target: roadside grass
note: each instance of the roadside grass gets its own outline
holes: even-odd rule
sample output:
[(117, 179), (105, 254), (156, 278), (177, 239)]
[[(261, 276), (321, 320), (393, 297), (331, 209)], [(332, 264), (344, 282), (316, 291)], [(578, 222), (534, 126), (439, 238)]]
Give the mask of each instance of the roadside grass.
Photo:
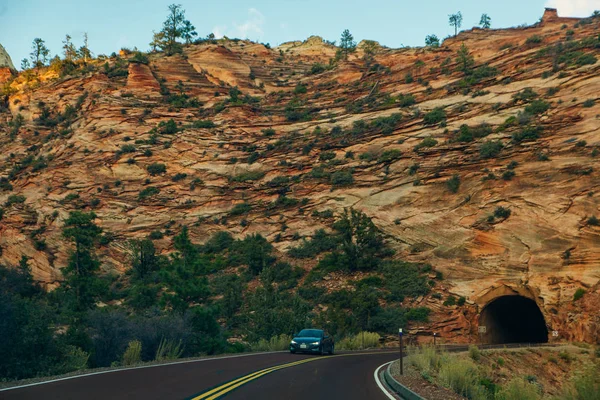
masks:
[(379, 345), (380, 335), (376, 333), (364, 331), (357, 334), (353, 336), (349, 336), (344, 338), (340, 340), (335, 344), (336, 350), (359, 350), (378, 347)]
[[(481, 351), (477, 346), (470, 346), (468, 351), (463, 355), (437, 351), (431, 345), (421, 347), (408, 347), (406, 363), (411, 366), (428, 382), (445, 387), (470, 400), (540, 400), (544, 399), (559, 400), (598, 400), (600, 391), (600, 359), (593, 356), (590, 362), (582, 364), (574, 369), (570, 378), (564, 382), (559, 395), (552, 397), (543, 394), (543, 388), (537, 381), (535, 376), (516, 376), (512, 377), (504, 375), (507, 379), (501, 384), (492, 380), (491, 376), (492, 371), (505, 365), (504, 357), (496, 357), (497, 350)], [(558, 363), (563, 362), (569, 364), (573, 358), (551, 356), (554, 360), (550, 362)], [(484, 362), (484, 356), (497, 361), (491, 367)], [(528, 351), (541, 355), (538, 349), (528, 349)], [(569, 354), (564, 349), (556, 354)]]
[(262, 351), (281, 351), (289, 349), (289, 345), (292, 338), (291, 336), (283, 334), (273, 337), (268, 340), (264, 339), (261, 339), (257, 342), (250, 345), (251, 350), (259, 352)]

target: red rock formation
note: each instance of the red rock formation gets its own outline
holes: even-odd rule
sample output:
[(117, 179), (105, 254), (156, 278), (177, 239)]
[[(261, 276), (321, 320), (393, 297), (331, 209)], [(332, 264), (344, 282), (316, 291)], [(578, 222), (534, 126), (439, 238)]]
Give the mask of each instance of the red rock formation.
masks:
[[(60, 235), (63, 220), (72, 209), (91, 210), (91, 199), (101, 200), (94, 210), (102, 227), (118, 239), (98, 249), (105, 270), (123, 271), (128, 263), (126, 242), (172, 225), (189, 225), (191, 236), (198, 242), (225, 228), (237, 237), (259, 232), (272, 241), (281, 255), (298, 243), (296, 234), (309, 237), (317, 229), (330, 227), (331, 221), (311, 212), (355, 207), (367, 213), (389, 238), (398, 258), (430, 264), (445, 276), (425, 298), (405, 300), (404, 306), (432, 308), (431, 323), (413, 327), (415, 334), (425, 335), (435, 330), (456, 341), (476, 340), (477, 312), (494, 297), (517, 292), (536, 300), (550, 328), (569, 333), (569, 339), (591, 341), (600, 334), (597, 314), (600, 247), (600, 228), (588, 222), (591, 216), (600, 217), (600, 181), (596, 157), (600, 148), (600, 103), (584, 101), (597, 98), (600, 82), (595, 65), (559, 64), (559, 73), (552, 73), (556, 60), (548, 49), (565, 38), (564, 20), (549, 12), (543, 24), (524, 28), (467, 31), (445, 41), (440, 49), (380, 49), (371, 68), (357, 57), (311, 74), (313, 63), (325, 64), (335, 50), (316, 38), (271, 49), (245, 41), (187, 46), (182, 56), (150, 55), (150, 65), (130, 64), (128, 78), (110, 77), (100, 71), (88, 75), (46, 81), (31, 90), (20, 77), (13, 85), (19, 91), (8, 100), (9, 111), (0, 110), (0, 176), (14, 175), (12, 191), (0, 190), (0, 205), (13, 193), (26, 196), (24, 207), (8, 206), (0, 223), (0, 263), (17, 264), (21, 254), (29, 255), (35, 279), (51, 282), (59, 279), (71, 247)], [(456, 52), (464, 41), (478, 66), (488, 65), (499, 71), (470, 85), (457, 67)], [(593, 19), (574, 30), (572, 40), (588, 43), (577, 50), (600, 59), (595, 40), (600, 32), (599, 20)], [(55, 129), (37, 123), (43, 105), (55, 115), (69, 105), (79, 107), (72, 125)], [(304, 200), (302, 207), (269, 208), (279, 194), (266, 183), (281, 176), (291, 177), (288, 196)], [(353, 171), (354, 184), (335, 188), (327, 178), (316, 178), (308, 172), (320, 163), (330, 172)], [(549, 103), (548, 111), (528, 117), (522, 113), (529, 104), (513, 97), (530, 87), (538, 99)], [(203, 104), (179, 108), (162, 100), (159, 86), (200, 99)], [(173, 119), (181, 129), (176, 135), (163, 135), (153, 142), (149, 133), (160, 123)], [(461, 125), (476, 126), (490, 124), (488, 136), (457, 140)], [(400, 112), (402, 120), (385, 131), (370, 127), (372, 120)], [(423, 115), (437, 108), (444, 108), (447, 117), (441, 124), (425, 125)], [(229, 178), (245, 171), (262, 171), (265, 178), (250, 182), (234, 183)], [(229, 88), (237, 85), (246, 94), (259, 98), (227, 104)], [(47, 158), (47, 168), (14, 168), (28, 156)], [(485, 158), (480, 151), (488, 141), (501, 141), (503, 148), (496, 157)], [(537, 139), (520, 141), (516, 139), (528, 124), (542, 127)], [(254, 206), (247, 216), (229, 216), (231, 208), (243, 200)], [(165, 163), (168, 171), (165, 176), (149, 176), (145, 167), (152, 162)], [(7, 122), (20, 113), (26, 122), (11, 140)], [(48, 247), (37, 251), (33, 237), (42, 225)], [(468, 306), (443, 306), (448, 295), (466, 297)], [(149, 185), (161, 188), (154, 198), (140, 200), (138, 193)], [(124, 143), (135, 144), (137, 150), (128, 157), (116, 154)], [(449, 191), (446, 182), (455, 174), (461, 177), (457, 194)], [(398, 150), (399, 157), (385, 163), (378, 160), (385, 150)], [(171, 237), (155, 241), (163, 254), (172, 250)], [(320, 162), (320, 153), (326, 149), (335, 153), (336, 162)], [(512, 210), (509, 217), (490, 218), (499, 206)], [(212, 120), (216, 128), (193, 128), (193, 121)], [(79, 193), (81, 204), (62, 202), (69, 193)], [(414, 148), (429, 136), (437, 141), (434, 147)], [(579, 288), (586, 288), (587, 294), (574, 305), (573, 294)], [(252, 165), (246, 162), (253, 148), (260, 156)], [(528, 37), (541, 36), (542, 43), (525, 45)], [(328, 277), (345, 285), (353, 276)], [(401, 104), (409, 93), (414, 96), (415, 105)], [(353, 131), (362, 122), (369, 126), (363, 133)], [(330, 134), (337, 124), (348, 134)], [(184, 180), (172, 181), (176, 173), (188, 174)], [(261, 131), (272, 127), (276, 134), (268, 137)], [(189, 185), (195, 178), (203, 181), (192, 190)], [(311, 269), (318, 260), (308, 260), (303, 267)], [(210, 223), (227, 216), (224, 226)]]
[(13, 78), (13, 73), (10, 68), (6, 67), (0, 67), (0, 84), (6, 83), (8, 81)]
[(128, 73), (127, 85), (126, 87), (128, 91), (141, 95), (146, 94), (152, 96), (160, 96), (160, 85), (154, 77), (151, 70), (147, 65), (140, 63), (130, 63)]

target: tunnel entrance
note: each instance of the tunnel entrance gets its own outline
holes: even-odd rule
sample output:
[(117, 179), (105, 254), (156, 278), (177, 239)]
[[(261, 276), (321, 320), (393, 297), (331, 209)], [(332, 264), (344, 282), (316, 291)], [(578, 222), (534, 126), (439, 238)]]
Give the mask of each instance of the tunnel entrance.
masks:
[(544, 343), (548, 342), (548, 330), (542, 313), (535, 301), (525, 297), (516, 295), (501, 296), (492, 301), (484, 307), (480, 314), (479, 323), (479, 327), (485, 327), (485, 333), (481, 333), (483, 343), (492, 344), (523, 343)]

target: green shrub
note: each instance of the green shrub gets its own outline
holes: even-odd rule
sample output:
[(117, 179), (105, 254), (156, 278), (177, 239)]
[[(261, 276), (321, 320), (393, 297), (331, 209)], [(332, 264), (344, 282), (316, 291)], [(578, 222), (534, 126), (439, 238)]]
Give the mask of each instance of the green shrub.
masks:
[(453, 296), (451, 294), (443, 304), (445, 306), (452, 306), (456, 305), (456, 298)]
[(333, 151), (324, 151), (319, 154), (319, 160), (323, 162), (323, 161), (327, 161), (332, 160), (336, 158), (336, 153)]
[(517, 93), (512, 96), (514, 101), (518, 101), (529, 102), (538, 97), (538, 95), (532, 88), (528, 87)]
[(460, 185), (460, 177), (458, 174), (454, 174), (447, 182), (446, 180), (446, 185), (449, 191), (453, 193), (457, 193), (459, 189)]
[(520, 143), (526, 141), (534, 141), (539, 138), (539, 134), (542, 130), (542, 127), (533, 126), (529, 126), (522, 129), (521, 131), (513, 133), (512, 138), (513, 143)]
[(198, 129), (203, 128), (207, 129), (212, 128), (216, 127), (215, 126), (214, 122), (213, 122), (209, 120), (200, 120), (193, 122), (192, 127)]
[(165, 164), (159, 163), (153, 163), (147, 166), (147, 171), (153, 176), (160, 174), (165, 173), (167, 169)]
[(481, 353), (478, 347), (474, 345), (470, 345), (468, 350), (469, 354), (469, 356), (472, 360), (477, 362), (479, 361), (481, 357)]
[(595, 100), (593, 99), (588, 99), (583, 103), (583, 107), (586, 108), (590, 108), (594, 106), (595, 104)]
[(159, 240), (163, 238), (164, 236), (164, 235), (161, 231), (155, 230), (150, 233), (148, 237), (152, 240)]
[(5, 207), (9, 207), (15, 204), (21, 204), (25, 202), (26, 201), (26, 197), (22, 195), (18, 195), (14, 194), (8, 197), (5, 203)]
[(414, 147), (414, 151), (419, 151), (420, 149), (433, 147), (437, 145), (438, 141), (435, 139), (431, 137), (427, 137), (422, 140), (419, 144)]
[(277, 132), (273, 129), (271, 128), (267, 128), (262, 130), (261, 131), (265, 137), (271, 137), (275, 135), (276, 133)]
[(303, 240), (303, 242), (300, 246), (291, 248), (288, 252), (289, 255), (294, 258), (312, 258), (321, 253), (335, 249), (339, 243), (339, 239), (333, 235), (329, 235), (322, 229), (320, 229), (315, 232), (310, 240)]
[(441, 123), (441, 122), (446, 120), (446, 114), (443, 108), (435, 108), (435, 109), (431, 111), (424, 115), (423, 122), (424, 120), (425, 125), (433, 125)]
[(141, 362), (141, 356), (142, 346), (141, 342), (137, 340), (134, 340), (129, 342), (128, 346), (123, 355), (121, 364), (124, 366), (128, 366), (138, 364)]
[(387, 150), (385, 151), (379, 156), (378, 161), (380, 163), (390, 163), (395, 161), (400, 158), (402, 154), (400, 150), (394, 149), (390, 149), (392, 150)]
[(310, 75), (314, 75), (319, 74), (325, 71), (326, 71), (327, 67), (324, 64), (316, 62), (311, 67), (311, 69), (309, 73)]
[(271, 337), (269, 340), (261, 339), (257, 342), (251, 344), (250, 347), (252, 351), (260, 352), (273, 351), (281, 351), (288, 350), (292, 337), (288, 335), (283, 334)]
[(246, 214), (250, 212), (252, 208), (252, 207), (249, 203), (245, 202), (243, 203), (239, 203), (237, 204), (230, 210), (229, 215), (233, 216), (237, 216)]
[(511, 215), (511, 211), (509, 208), (501, 207), (503, 206), (499, 206), (495, 209), (494, 214), (494, 216), (497, 218), (503, 218), (503, 219), (507, 218)]
[(184, 350), (182, 344), (182, 340), (176, 341), (177, 340), (163, 338), (160, 343), (155, 355), (155, 361), (163, 361), (174, 360), (180, 358)]
[(537, 35), (533, 35), (529, 37), (526, 40), (525, 44), (528, 45), (533, 45), (542, 43), (543, 40), (541, 36)]
[(410, 94), (405, 95), (401, 94), (398, 98), (398, 103), (400, 108), (408, 107), (414, 105), (416, 102), (414, 95)]
[(230, 177), (230, 181), (235, 182), (245, 182), (258, 180), (263, 178), (265, 174), (263, 172), (259, 171), (247, 171), (239, 174), (233, 177)]
[(305, 94), (307, 91), (307, 86), (301, 83), (298, 83), (294, 90), (294, 94), (298, 95), (299, 94)]
[(139, 192), (138, 197), (139, 200), (142, 200), (151, 197), (160, 193), (160, 189), (155, 187), (147, 187)]
[(580, 288), (578, 288), (575, 293), (573, 299), (575, 301), (577, 301), (583, 297), (583, 296), (586, 292), (584, 289)]
[(465, 304), (466, 300), (466, 298), (464, 296), (460, 296), (457, 302), (458, 307), (459, 306), (463, 306)]
[(479, 384), (480, 380), (479, 374), (476, 366), (472, 361), (453, 357), (448, 362), (442, 363), (439, 372), (439, 379), (443, 385), (451, 389), (458, 394), (474, 400), (479, 399), (483, 400), (487, 398), (484, 388)]
[(592, 226), (599, 226), (600, 224), (600, 220), (595, 216), (591, 216), (587, 221), (587, 225)]
[(351, 185), (354, 183), (354, 179), (352, 175), (352, 172), (347, 170), (343, 170), (345, 171), (337, 171), (332, 174), (331, 173), (330, 180), (331, 184), (336, 187), (347, 186)]
[(515, 176), (515, 172), (512, 170), (508, 170), (504, 172), (503, 171), (502, 178), (503, 180), (508, 181), (513, 180), (511, 179)]
[(529, 114), (534, 115), (542, 114), (547, 111), (550, 107), (549, 103), (543, 100), (535, 100), (525, 107), (525, 112)]
[(162, 121), (158, 124), (158, 129), (159, 133), (164, 134), (173, 134), (177, 133), (179, 129), (178, 129), (177, 125), (173, 119), (170, 119), (170, 120), (166, 122)]
[(600, 392), (600, 370), (596, 365), (592, 364), (585, 367), (580, 371), (576, 372), (571, 378), (567, 384), (563, 385), (563, 391), (560, 397), (563, 400), (597, 400)]
[(424, 307), (420, 307), (416, 308), (412, 308), (407, 311), (405, 315), (407, 320), (412, 321), (428, 322), (429, 320), (428, 318), (431, 312), (430, 308)]
[(480, 156), (485, 159), (494, 158), (498, 156), (504, 147), (501, 141), (488, 141), (483, 143), (480, 147)]
[(379, 347), (380, 335), (376, 333), (372, 332), (360, 332), (353, 336), (349, 336), (344, 338), (336, 343), (336, 350), (359, 350), (364, 349), (375, 348)]
[(541, 400), (542, 398), (540, 391), (540, 387), (536, 383), (531, 383), (521, 377), (515, 377), (502, 387), (496, 396), (496, 399), (501, 400), (513, 400), (517, 399), (522, 400)]

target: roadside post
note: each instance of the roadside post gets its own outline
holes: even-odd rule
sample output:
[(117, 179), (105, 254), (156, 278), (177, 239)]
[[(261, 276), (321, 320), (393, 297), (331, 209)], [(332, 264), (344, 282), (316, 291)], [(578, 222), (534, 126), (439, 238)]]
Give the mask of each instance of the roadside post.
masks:
[(399, 334), (400, 352), (400, 375), (403, 375), (403, 332), (402, 328), (399, 328)]
[(434, 347), (436, 346), (436, 335), (437, 335), (434, 331), (433, 335)]

